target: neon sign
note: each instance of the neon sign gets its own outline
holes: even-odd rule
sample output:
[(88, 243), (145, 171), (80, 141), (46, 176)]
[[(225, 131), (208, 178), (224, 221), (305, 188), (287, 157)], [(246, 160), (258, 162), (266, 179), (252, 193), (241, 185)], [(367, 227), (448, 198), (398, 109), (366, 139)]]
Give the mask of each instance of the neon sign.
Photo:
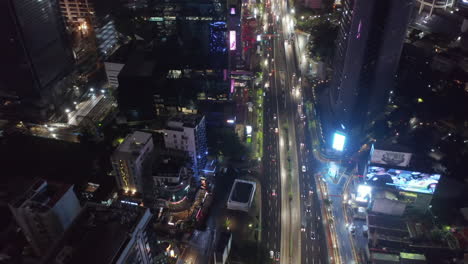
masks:
[(230, 40), (230, 50), (233, 51), (231, 50), (236, 50), (236, 31), (232, 30), (230, 32), (229, 42)]

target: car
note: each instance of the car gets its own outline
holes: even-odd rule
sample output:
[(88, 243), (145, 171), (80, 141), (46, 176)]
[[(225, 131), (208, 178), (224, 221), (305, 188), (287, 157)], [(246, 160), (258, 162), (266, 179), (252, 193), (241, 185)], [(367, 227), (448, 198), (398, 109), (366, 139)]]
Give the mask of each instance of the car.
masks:
[(278, 250), (276, 253), (276, 261), (279, 261), (280, 259), (280, 253)]
[(301, 227), (301, 232), (305, 232), (306, 230), (305, 226), (303, 224)]
[(304, 172), (305, 174), (306, 170), (306, 166), (304, 165), (302, 165), (302, 172)]
[(270, 258), (273, 259), (274, 259), (274, 251), (271, 250), (270, 253)]
[(276, 190), (274, 189), (272, 189), (272, 196), (276, 196), (277, 194), (276, 195)]
[(306, 213), (311, 213), (311, 207), (309, 206), (307, 206), (306, 211)]
[(273, 119), (276, 120), (277, 118), (276, 114), (273, 114)]
[(277, 126), (275, 129), (275, 133), (278, 133), (279, 132)]
[(316, 238), (315, 234), (312, 230), (310, 233), (310, 238), (313, 240), (317, 239)]

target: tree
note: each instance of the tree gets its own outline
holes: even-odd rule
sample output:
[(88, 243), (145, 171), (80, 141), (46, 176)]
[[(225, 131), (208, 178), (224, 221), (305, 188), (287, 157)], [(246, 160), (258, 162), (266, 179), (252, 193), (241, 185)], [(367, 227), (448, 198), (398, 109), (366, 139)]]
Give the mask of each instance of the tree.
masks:
[(309, 43), (309, 49), (311, 56), (317, 60), (326, 62), (331, 60), (333, 56), (334, 52), (334, 43), (337, 36), (338, 30), (337, 26), (326, 20), (321, 20), (321, 22), (311, 29), (310, 35), (311, 33), (311, 43)]
[(222, 129), (213, 129), (208, 131), (208, 144), (210, 148), (212, 153), (218, 153), (223, 156), (228, 157), (235, 160), (239, 160), (243, 157), (248, 156), (248, 149), (242, 143), (233, 129), (226, 128)]

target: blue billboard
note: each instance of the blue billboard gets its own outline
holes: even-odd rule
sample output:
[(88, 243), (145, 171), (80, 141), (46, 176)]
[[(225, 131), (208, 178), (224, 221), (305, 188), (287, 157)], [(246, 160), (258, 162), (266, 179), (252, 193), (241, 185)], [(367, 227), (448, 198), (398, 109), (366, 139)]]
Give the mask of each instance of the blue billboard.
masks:
[(381, 167), (371, 166), (368, 169), (366, 176), (366, 182), (370, 185), (378, 187), (386, 187), (393, 188), (397, 190), (406, 191), (429, 194), (433, 194), (436, 189), (440, 179), (441, 174), (435, 174), (423, 173), (414, 171), (410, 171), (397, 169), (389, 169)]

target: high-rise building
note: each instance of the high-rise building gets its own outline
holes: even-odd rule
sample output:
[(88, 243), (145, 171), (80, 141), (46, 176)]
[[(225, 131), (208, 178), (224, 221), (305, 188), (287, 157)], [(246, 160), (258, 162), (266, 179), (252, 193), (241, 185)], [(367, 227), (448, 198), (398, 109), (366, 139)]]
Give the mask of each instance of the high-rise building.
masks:
[(73, 56), (65, 35), (65, 28), (60, 13), (57, 0), (30, 1), (26, 0), (6, 0), (0, 2), (0, 31), (2, 35), (0, 46), (2, 50), (2, 58), (0, 62), (0, 110), (1, 118), (20, 119), (44, 120), (63, 103), (64, 92), (60, 87), (56, 87), (56, 83), (66, 75), (73, 65)]
[(86, 263), (115, 264), (126, 264), (133, 263), (138, 264), (165, 263), (167, 262), (157, 262), (158, 254), (164, 252), (164, 249), (160, 249), (155, 236), (151, 222), (152, 215), (148, 209), (135, 205), (127, 201), (123, 200), (109, 206), (101, 204), (87, 203), (74, 222), (49, 252), (48, 254), (43, 257), (41, 263), (46, 264), (69, 264)]
[(326, 108), (330, 116), (322, 126), (327, 134), (331, 135), (334, 130), (345, 130), (350, 136), (359, 136), (370, 123), (382, 115), (388, 102), (389, 95), (393, 88), (395, 76), (413, 4), (412, 0), (379, 1), (367, 0), (356, 1), (345, 0), (343, 4), (343, 15), (337, 41), (332, 82), (326, 93)]
[(416, 0), (416, 5), (418, 8), (418, 12), (419, 14), (423, 12), (424, 11), (428, 11), (428, 14), (431, 15), (433, 14), (434, 10), (438, 9), (442, 9), (446, 10), (446, 9), (454, 6), (455, 2), (455, 0)]
[(60, 0), (60, 7), (62, 14), (67, 20), (68, 21), (74, 23), (80, 22), (80, 19), (83, 19), (89, 16), (94, 15), (94, 6), (91, 0)]
[(63, 184), (49, 183), (44, 180), (38, 180), (20, 197), (8, 205), (23, 233), (33, 249), (36, 255), (42, 256), (49, 248), (62, 234), (69, 226), (80, 211), (80, 205), (71, 185)]
[(202, 172), (207, 160), (208, 151), (207, 151), (206, 128), (205, 117), (199, 115), (190, 114), (186, 115), (178, 115), (170, 118), (164, 131), (164, 141), (166, 148), (186, 151), (192, 160), (192, 166), (194, 174), (197, 178)]
[(96, 19), (94, 31), (95, 31), (97, 46), (99, 52), (101, 56), (105, 58), (111, 55), (118, 45), (118, 36), (115, 24), (112, 18), (109, 15), (100, 19)]
[(151, 134), (137, 131), (135, 133), (129, 134), (114, 152), (111, 158), (111, 162), (113, 167), (119, 189), (128, 194), (143, 193), (143, 174), (146, 172), (151, 175), (151, 171), (150, 171), (152, 160), (151, 158), (154, 147), (152, 136)]

